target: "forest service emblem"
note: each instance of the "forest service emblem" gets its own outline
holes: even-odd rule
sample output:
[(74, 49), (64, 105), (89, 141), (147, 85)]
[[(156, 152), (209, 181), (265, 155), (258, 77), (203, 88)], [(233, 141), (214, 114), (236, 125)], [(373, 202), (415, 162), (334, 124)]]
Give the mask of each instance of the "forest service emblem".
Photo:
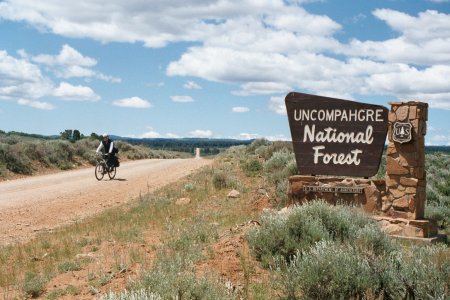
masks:
[(392, 137), (395, 142), (404, 143), (411, 141), (412, 137), (412, 127), (411, 123), (395, 122), (393, 128), (393, 133)]

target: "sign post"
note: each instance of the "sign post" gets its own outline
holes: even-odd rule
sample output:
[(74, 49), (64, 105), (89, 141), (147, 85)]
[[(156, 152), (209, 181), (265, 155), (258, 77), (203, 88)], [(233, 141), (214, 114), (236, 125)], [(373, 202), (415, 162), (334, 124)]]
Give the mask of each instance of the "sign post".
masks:
[(388, 128), (388, 109), (382, 106), (368, 104), (345, 100), (293, 92), (288, 94), (285, 100), (292, 138), (299, 174), (318, 175), (332, 175), (370, 177), (377, 173), (379, 166)]

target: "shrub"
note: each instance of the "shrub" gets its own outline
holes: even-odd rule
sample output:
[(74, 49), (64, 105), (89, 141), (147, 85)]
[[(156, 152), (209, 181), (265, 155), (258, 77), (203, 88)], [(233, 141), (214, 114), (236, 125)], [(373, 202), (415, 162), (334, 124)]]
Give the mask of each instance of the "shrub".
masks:
[(144, 274), (142, 279), (137, 282), (131, 283), (129, 287), (129, 291), (137, 291), (144, 290), (161, 296), (162, 299), (209, 299), (213, 300), (218, 299), (234, 299), (226, 290), (224, 285), (220, 284), (217, 279), (205, 277), (197, 278), (192, 261), (188, 260), (177, 254), (171, 255), (161, 254), (155, 264), (154, 268), (150, 271)]
[[(296, 206), (288, 213), (280, 215), (273, 213), (264, 214), (261, 221), (262, 226), (251, 231), (247, 235), (247, 239), (257, 259), (262, 261), (264, 265), (269, 266), (273, 260), (273, 257), (282, 257), (288, 262), (297, 252), (297, 250), (303, 251), (308, 248), (316, 242), (323, 240), (334, 240), (343, 242), (352, 239), (356, 240), (361, 238), (361, 244), (365, 244), (369, 247), (376, 247), (375, 253), (379, 253), (391, 249), (389, 242), (383, 239), (382, 234), (376, 232), (380, 230), (375, 226), (375, 222), (364, 214), (350, 207), (342, 206), (334, 207), (322, 201), (316, 201), (307, 203), (301, 206)], [(372, 235), (367, 235), (370, 231)]]
[(401, 268), (399, 273), (405, 292), (404, 298), (415, 299), (444, 299), (449, 296), (450, 288), (449, 284), (450, 280), (450, 254), (446, 245), (434, 245), (422, 247), (416, 246), (409, 251), (403, 254)]
[(270, 143), (268, 140), (264, 139), (255, 139), (251, 144), (246, 147), (246, 152), (254, 154), (257, 148), (263, 147), (269, 145)]
[(351, 207), (334, 207), (322, 201), (317, 201), (293, 208), (289, 213), (279, 214), (272, 213), (264, 215), (262, 219), (262, 226), (247, 233), (247, 239), (256, 258), (263, 261), (263, 265), (276, 267), (277, 278), (275, 283), (285, 299), (437, 299), (445, 299), (449, 292), (450, 266), (450, 253), (446, 245), (434, 245), (423, 247), (401, 248), (398, 243), (382, 233), (374, 221)]
[(63, 273), (65, 272), (76, 271), (81, 270), (81, 267), (79, 263), (75, 261), (62, 261), (58, 266), (58, 268), (59, 272)]
[(291, 299), (303, 298), (310, 299), (363, 299), (366, 291), (373, 289), (376, 281), (366, 258), (362, 257), (355, 249), (348, 245), (340, 244), (329, 241), (321, 241), (306, 251), (298, 252), (288, 264), (283, 272), (283, 278), (281, 282), (286, 298)]
[(39, 296), (43, 293), (45, 284), (46, 284), (47, 280), (45, 277), (36, 274), (31, 272), (25, 273), (25, 277), (22, 288), (24, 292), (34, 298), (38, 297)]
[(236, 177), (232, 175), (229, 171), (225, 170), (214, 170), (212, 177), (212, 183), (213, 185), (216, 189), (231, 188), (239, 189), (241, 187), (239, 182)]
[(255, 158), (249, 158), (251, 159), (241, 162), (240, 166), (243, 172), (248, 176), (253, 176), (260, 172), (263, 168), (263, 167), (260, 161)]
[(55, 165), (59, 168), (63, 170), (72, 168), (73, 159), (74, 153), (75, 155), (75, 150), (72, 144), (68, 141), (63, 141), (59, 140), (57, 141), (52, 141), (48, 142), (48, 147), (49, 149), (48, 154), (48, 158), (51, 163)]
[(7, 169), (15, 173), (21, 174), (25, 174), (27, 175), (32, 174), (32, 169), (31, 162), (26, 155), (24, 150), (25, 150), (24, 144), (20, 143), (12, 145), (0, 145), (0, 161), (5, 165)]

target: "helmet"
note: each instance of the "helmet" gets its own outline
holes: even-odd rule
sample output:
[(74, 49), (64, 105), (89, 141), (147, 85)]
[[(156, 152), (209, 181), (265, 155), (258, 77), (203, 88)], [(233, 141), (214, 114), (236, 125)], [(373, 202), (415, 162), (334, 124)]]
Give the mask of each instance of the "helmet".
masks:
[(101, 136), (105, 137), (109, 137), (110, 136), (106, 133), (105, 133)]

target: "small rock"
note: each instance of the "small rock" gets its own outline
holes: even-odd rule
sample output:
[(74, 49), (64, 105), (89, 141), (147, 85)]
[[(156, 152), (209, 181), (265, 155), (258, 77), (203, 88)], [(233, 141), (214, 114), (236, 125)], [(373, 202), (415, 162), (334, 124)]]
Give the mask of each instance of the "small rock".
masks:
[(259, 188), (257, 192), (258, 192), (259, 195), (268, 195), (266, 189), (262, 188)]
[(88, 258), (95, 258), (96, 255), (94, 253), (90, 252), (86, 254), (84, 253), (77, 254), (75, 257), (79, 259)]
[(229, 198), (239, 198), (240, 196), (240, 195), (239, 191), (233, 189), (233, 190), (230, 191), (227, 196)]
[(186, 205), (190, 203), (191, 201), (191, 199), (186, 197), (182, 198), (180, 198), (176, 200), (175, 204), (178, 205)]
[(280, 210), (278, 212), (279, 215), (288, 214), (292, 211), (292, 208), (288, 207), (285, 207)]

